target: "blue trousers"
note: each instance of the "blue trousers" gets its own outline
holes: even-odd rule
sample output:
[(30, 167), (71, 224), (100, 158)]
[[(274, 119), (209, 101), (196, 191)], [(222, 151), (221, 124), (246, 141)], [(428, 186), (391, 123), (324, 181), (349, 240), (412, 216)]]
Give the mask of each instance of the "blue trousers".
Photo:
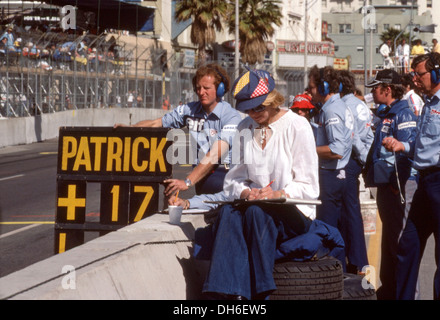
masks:
[(435, 243), (435, 257), (437, 268), (434, 277), (434, 299), (440, 300), (440, 194), (440, 172), (439, 171), (420, 177), (417, 189), (414, 195), (407, 222), (399, 243), (398, 252), (398, 259), (396, 273), (396, 298), (400, 300), (414, 300), (420, 264), (422, 259), (427, 240), (433, 232), (434, 233)]
[(225, 169), (223, 165), (218, 167), (195, 185), (196, 195), (205, 194), (213, 194), (219, 192), (223, 190), (223, 183), (228, 170)]
[(340, 225), (340, 231), (345, 243), (345, 249), (346, 257), (349, 263), (357, 267), (360, 272), (364, 266), (368, 265), (368, 261), (363, 222), (359, 197), (359, 177), (363, 167), (354, 159), (350, 158), (349, 162), (345, 169), (346, 175), (344, 190), (342, 197), (343, 204)]
[(213, 292), (231, 295), (240, 295), (248, 299), (263, 298), (277, 288), (273, 279), (273, 269), (275, 261), (275, 254), (277, 246), (288, 239), (304, 233), (308, 231), (311, 221), (293, 206), (258, 206), (254, 205), (247, 207), (234, 207), (226, 204), (220, 211), (217, 220), (214, 225), (215, 240), (213, 245), (210, 268), (203, 289), (203, 293)]
[(402, 204), (398, 191), (392, 189), (390, 185), (388, 184), (377, 187), (377, 195), (376, 199), (379, 215), (382, 222), (381, 255), (380, 270), (379, 277), (381, 282), (381, 286), (376, 293), (379, 300), (395, 300), (396, 284), (395, 273), (397, 262), (397, 254), (399, 238), (404, 228), (405, 216), (405, 204)]
[(341, 217), (342, 209), (342, 199), (346, 181), (345, 176), (345, 169), (337, 170), (329, 170), (320, 168), (319, 172), (320, 194), (321, 205), (317, 206), (317, 218), (333, 227), (337, 228)]

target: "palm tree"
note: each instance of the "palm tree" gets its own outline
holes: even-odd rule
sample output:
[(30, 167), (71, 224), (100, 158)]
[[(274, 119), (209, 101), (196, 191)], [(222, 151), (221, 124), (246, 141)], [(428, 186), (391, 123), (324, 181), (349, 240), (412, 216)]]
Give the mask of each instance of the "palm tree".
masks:
[[(239, 14), (239, 32), (240, 50), (242, 61), (249, 64), (262, 63), (265, 55), (267, 51), (266, 42), (273, 35), (275, 31), (274, 25), (281, 26), (282, 22), (282, 15), (280, 5), (282, 1), (274, 0), (239, 0), (240, 7)], [(229, 6), (230, 10), (228, 17), (229, 31), (232, 35), (235, 31), (235, 6), (234, 1), (231, 1)]]
[(226, 0), (180, 0), (176, 2), (175, 15), (176, 22), (183, 22), (191, 19), (193, 20), (190, 37), (192, 43), (198, 46), (198, 53), (199, 57), (198, 61), (199, 65), (205, 63), (206, 53), (206, 46), (215, 42), (216, 39), (215, 32), (220, 32), (223, 30), (222, 19), (226, 19), (228, 6)]

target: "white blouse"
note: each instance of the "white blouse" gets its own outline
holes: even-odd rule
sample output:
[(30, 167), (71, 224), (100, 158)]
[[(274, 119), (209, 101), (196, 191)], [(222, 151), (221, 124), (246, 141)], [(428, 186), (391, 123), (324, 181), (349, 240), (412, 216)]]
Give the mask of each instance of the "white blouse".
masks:
[[(310, 123), (303, 117), (289, 111), (277, 120), (269, 125), (272, 134), (268, 136), (265, 148), (261, 149), (260, 141), (254, 138), (254, 130), (260, 126), (250, 117), (245, 118), (238, 126), (238, 130), (232, 148), (232, 166), (225, 178), (224, 189), (228, 199), (238, 199), (245, 188), (263, 188), (273, 181), (272, 190), (284, 190), (289, 198), (313, 200), (318, 199), (319, 193), (318, 159), (314, 137)], [(312, 220), (316, 217), (316, 205), (297, 205), (298, 209)]]

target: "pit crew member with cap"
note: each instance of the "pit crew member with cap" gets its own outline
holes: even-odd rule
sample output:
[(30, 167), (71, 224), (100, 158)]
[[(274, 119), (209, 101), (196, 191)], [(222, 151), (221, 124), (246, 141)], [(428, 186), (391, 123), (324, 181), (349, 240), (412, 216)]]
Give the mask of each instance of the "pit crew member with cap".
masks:
[(312, 118), (316, 109), (314, 105), (311, 102), (311, 96), (307, 94), (301, 94), (295, 96), (291, 107), (290, 108), (292, 111), (300, 115), (305, 117), (307, 120), (311, 121)]
[(377, 293), (378, 299), (394, 299), (396, 292), (395, 272), (397, 263), (397, 249), (399, 237), (404, 228), (405, 214), (405, 200), (403, 196), (405, 192), (405, 185), (411, 173), (411, 163), (409, 158), (401, 153), (394, 154), (386, 149), (382, 144), (383, 139), (387, 137), (393, 137), (400, 141), (411, 142), (415, 139), (417, 118), (410, 108), (407, 101), (402, 99), (404, 92), (400, 75), (393, 70), (387, 69), (378, 72), (374, 80), (367, 85), (372, 91), (374, 102), (379, 105), (376, 115), (382, 120), (376, 129), (374, 140), (366, 164), (366, 187), (377, 187), (377, 194), (376, 201), (383, 227), (381, 245), (381, 252), (380, 279), (382, 284)]
[(344, 190), (346, 176), (345, 169), (349, 161), (352, 150), (353, 136), (353, 118), (351, 112), (340, 98), (339, 94), (340, 84), (338, 80), (337, 72), (331, 67), (319, 68), (315, 65), (311, 70), (309, 74), (309, 82), (308, 87), (312, 97), (312, 101), (315, 105), (322, 104), (322, 107), (319, 112), (318, 125), (316, 139), (316, 149), (319, 159), (319, 169), (320, 199), (322, 204), (317, 207), (317, 218), (332, 226), (337, 228), (341, 217), (342, 207), (342, 198)]
[(354, 135), (352, 152), (347, 166), (345, 167), (346, 177), (345, 189), (343, 193), (343, 203), (340, 227), (341, 233), (344, 239), (347, 259), (348, 260), (347, 271), (355, 274), (362, 271), (363, 267), (368, 265), (368, 260), (364, 233), (364, 229), (359, 196), (359, 187), (360, 183), (359, 178), (367, 158), (374, 136), (371, 126), (371, 118), (370, 111), (366, 104), (354, 95), (356, 89), (354, 76), (350, 71), (339, 71), (339, 81), (341, 85), (340, 95), (342, 100), (350, 110), (354, 119)]
[(292, 111), (304, 117), (309, 121), (313, 131), (316, 140), (316, 136), (318, 125), (316, 122), (317, 112), (317, 108), (312, 104), (311, 100), (311, 96), (306, 92), (295, 97), (290, 108)]
[[(249, 70), (235, 81), (232, 92), (237, 102), (237, 109), (249, 115), (239, 124), (233, 145), (233, 164), (225, 179), (224, 188), (227, 199), (244, 199), (251, 200), (281, 198), (317, 199), (319, 193), (318, 172), (318, 160), (311, 126), (305, 118), (281, 107), (285, 97), (275, 89), (275, 81), (268, 72), (261, 70)], [(295, 205), (252, 204), (223, 205), (213, 228), (216, 237), (213, 243), (210, 268), (203, 288), (203, 292), (228, 298), (262, 299), (276, 289), (273, 277), (273, 270), (277, 245), (284, 240), (290, 239), (307, 232), (315, 216), (315, 206), (305, 205)]]
[(398, 254), (398, 262), (396, 270), (397, 278), (397, 299), (411, 300), (415, 298), (415, 292), (419, 269), (427, 240), (434, 232), (435, 246), (435, 256), (437, 268), (434, 277), (434, 300), (440, 300), (440, 273), (439, 269), (440, 263), (440, 53), (432, 53), (416, 57), (412, 64), (416, 84), (428, 97), (417, 124), (417, 135), (415, 140), (407, 141), (395, 137), (385, 138), (382, 143), (389, 150), (402, 154), (406, 154), (414, 158), (413, 167), (418, 170), (419, 176), (418, 186), (414, 195), (407, 222), (399, 243)]
[[(215, 64), (209, 64), (199, 68), (192, 80), (194, 89), (198, 96), (199, 100), (188, 104), (180, 105), (174, 110), (155, 120), (143, 120), (133, 125), (133, 127), (151, 127), (182, 128), (186, 126), (189, 131), (192, 146), (197, 145), (196, 150), (191, 150), (194, 161), (193, 169), (184, 180), (170, 179), (164, 181), (167, 185), (164, 192), (166, 196), (170, 196), (180, 190), (187, 190), (195, 184), (197, 194), (206, 193), (210, 194), (222, 191), (224, 178), (229, 169), (231, 154), (232, 143), (238, 123), (242, 120), (241, 115), (227, 102), (221, 99), (229, 89), (230, 82), (226, 70)], [(117, 124), (116, 127), (124, 125)]]

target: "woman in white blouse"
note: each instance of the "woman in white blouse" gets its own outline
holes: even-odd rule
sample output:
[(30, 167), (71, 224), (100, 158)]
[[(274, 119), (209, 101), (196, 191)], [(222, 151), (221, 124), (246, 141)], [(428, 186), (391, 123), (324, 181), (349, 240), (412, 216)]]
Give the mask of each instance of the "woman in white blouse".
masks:
[[(224, 190), (229, 199), (246, 199), (251, 200), (281, 198), (282, 197), (313, 200), (317, 199), (319, 194), (318, 171), (318, 161), (313, 133), (310, 125), (306, 119), (283, 108), (284, 98), (275, 88), (275, 81), (267, 71), (256, 70), (247, 72), (235, 81), (233, 91), (234, 97), (237, 101), (237, 109), (250, 115), (237, 126), (239, 130), (233, 143), (232, 168), (225, 178)], [(284, 241), (306, 232), (315, 216), (315, 207), (303, 205), (294, 206), (264, 203), (254, 204), (226, 205), (221, 209), (213, 230), (215, 238), (212, 248), (211, 264), (203, 292), (221, 294), (221, 298), (235, 298), (256, 299), (265, 298), (276, 288), (272, 275), (277, 245)]]

